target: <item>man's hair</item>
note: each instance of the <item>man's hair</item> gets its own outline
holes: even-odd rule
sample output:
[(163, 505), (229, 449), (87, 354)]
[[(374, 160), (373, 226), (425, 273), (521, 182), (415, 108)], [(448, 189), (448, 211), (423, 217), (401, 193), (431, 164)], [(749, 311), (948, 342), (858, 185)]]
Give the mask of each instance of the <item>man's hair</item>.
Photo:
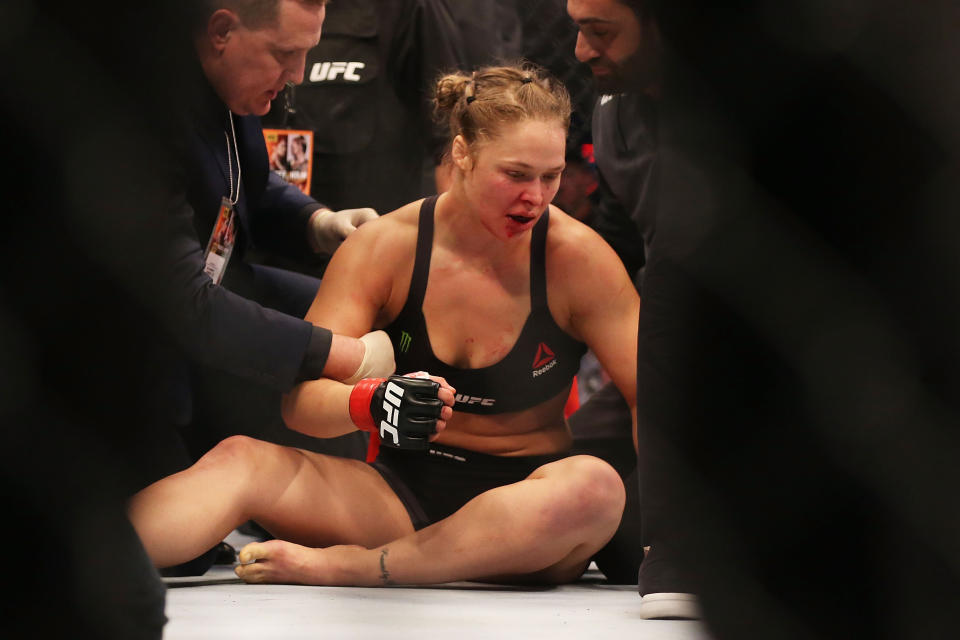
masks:
[[(200, 18), (203, 22), (215, 11), (222, 8), (228, 9), (236, 13), (248, 28), (258, 28), (275, 24), (279, 14), (279, 8), (281, 0), (204, 0), (204, 15)], [(305, 4), (313, 6), (321, 6), (327, 4), (327, 0), (296, 0)]]
[(649, 0), (617, 0), (622, 4), (632, 9), (640, 19), (648, 16), (651, 10), (650, 4), (651, 4)]

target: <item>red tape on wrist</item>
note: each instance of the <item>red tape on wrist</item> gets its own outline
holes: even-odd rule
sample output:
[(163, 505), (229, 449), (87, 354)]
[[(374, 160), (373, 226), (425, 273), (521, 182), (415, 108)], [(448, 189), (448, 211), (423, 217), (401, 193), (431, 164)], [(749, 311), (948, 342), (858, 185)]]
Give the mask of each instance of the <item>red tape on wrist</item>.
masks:
[(366, 458), (366, 462), (371, 463), (375, 461), (378, 455), (381, 443), (381, 441), (378, 430), (370, 433)]
[(370, 405), (374, 392), (386, 378), (365, 378), (355, 384), (349, 399), (349, 412), (351, 419), (356, 426), (362, 430), (377, 433), (377, 428), (370, 410)]

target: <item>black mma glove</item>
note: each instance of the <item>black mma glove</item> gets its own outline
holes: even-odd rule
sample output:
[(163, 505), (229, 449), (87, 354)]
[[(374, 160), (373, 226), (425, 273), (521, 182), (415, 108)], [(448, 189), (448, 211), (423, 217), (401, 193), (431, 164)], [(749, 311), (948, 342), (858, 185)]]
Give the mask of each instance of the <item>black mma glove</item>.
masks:
[(399, 376), (392, 376), (388, 378), (370, 378), (359, 381), (354, 387), (349, 400), (349, 411), (352, 420), (357, 427), (378, 435), (383, 445), (402, 449), (425, 450), (429, 446), (428, 438), (436, 432), (436, 424), (441, 414), (443, 403), (438, 397), (440, 384), (429, 379)]

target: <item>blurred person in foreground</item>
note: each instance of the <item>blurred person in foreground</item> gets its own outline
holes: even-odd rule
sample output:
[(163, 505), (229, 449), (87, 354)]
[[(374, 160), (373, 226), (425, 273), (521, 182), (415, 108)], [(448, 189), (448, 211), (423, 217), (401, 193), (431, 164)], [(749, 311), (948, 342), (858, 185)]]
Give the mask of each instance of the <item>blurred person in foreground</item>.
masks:
[(960, 589), (960, 563), (954, 542), (960, 534), (960, 514), (952, 490), (960, 481), (949, 452), (960, 450), (958, 299), (956, 292), (958, 146), (955, 8), (939, 1), (904, 15), (894, 3), (875, 1), (828, 9), (812, 2), (742, 3), (737, 10), (693, 1), (649, 3), (659, 29), (662, 57), (658, 121), (656, 226), (644, 269), (638, 350), (638, 434), (644, 472), (640, 492), (657, 503), (658, 519), (643, 522), (669, 536), (648, 538), (652, 563), (641, 570), (641, 591), (648, 574), (697, 595), (706, 622), (716, 637), (929, 638), (955, 634), (950, 607)]

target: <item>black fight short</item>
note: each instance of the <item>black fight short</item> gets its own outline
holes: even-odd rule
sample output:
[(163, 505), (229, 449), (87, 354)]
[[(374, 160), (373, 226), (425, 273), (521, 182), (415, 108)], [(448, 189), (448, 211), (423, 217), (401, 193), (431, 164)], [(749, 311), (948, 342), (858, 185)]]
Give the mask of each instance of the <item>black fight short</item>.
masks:
[(452, 447), (431, 444), (427, 451), (412, 451), (381, 447), (377, 459), (371, 464), (380, 474), (403, 503), (415, 528), (419, 530), (452, 514), (476, 496), (491, 489), (521, 481), (541, 465), (567, 457), (568, 454), (561, 454), (513, 457), (489, 455)]

